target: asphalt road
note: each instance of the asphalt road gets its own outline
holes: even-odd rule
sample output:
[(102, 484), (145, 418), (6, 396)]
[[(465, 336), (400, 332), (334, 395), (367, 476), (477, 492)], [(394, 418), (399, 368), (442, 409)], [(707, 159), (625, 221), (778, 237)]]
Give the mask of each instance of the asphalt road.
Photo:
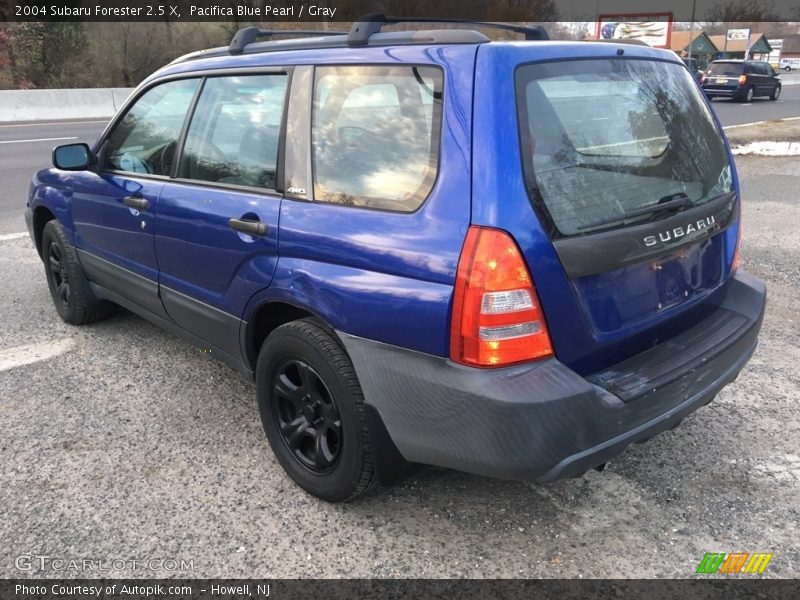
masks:
[(767, 98), (755, 98), (750, 104), (723, 98), (715, 98), (712, 102), (712, 106), (719, 116), (724, 126), (738, 125), (746, 123), (796, 117), (800, 116), (800, 85), (784, 85), (781, 95), (777, 101), (772, 101)]
[[(252, 388), (233, 371), (124, 310), (95, 325), (77, 328), (61, 323), (52, 306), (39, 260), (28, 238), (1, 235), (25, 229), (17, 215), (31, 171), (48, 160), (49, 148), (59, 141), (0, 144), (3, 219), (0, 234), (0, 496), (0, 577), (100, 575), (96, 573), (38, 571), (36, 556), (81, 560), (124, 560), (126, 566), (101, 575), (132, 577), (187, 575), (203, 577), (691, 577), (705, 552), (773, 552), (765, 577), (800, 577), (800, 405), (800, 331), (796, 309), (800, 286), (800, 239), (793, 225), (800, 221), (800, 170), (795, 159), (737, 157), (744, 194), (743, 266), (768, 281), (770, 300), (758, 351), (736, 382), (674, 430), (627, 450), (601, 473), (545, 485), (499, 481), (431, 468), (396, 488), (377, 491), (352, 504), (332, 507), (307, 495), (286, 479), (263, 437)], [(0, 128), (0, 141), (54, 137), (92, 138), (101, 123)], [(130, 560), (184, 561), (185, 571), (170, 569), (132, 569)], [(33, 570), (19, 571), (18, 563), (33, 554)]]
[(37, 169), (51, 165), (51, 149), (57, 145), (83, 141), (89, 143), (95, 141), (104, 128), (108, 120), (100, 121), (76, 121), (17, 124), (0, 124), (0, 194), (0, 235), (17, 232), (25, 230), (24, 211), (29, 183), (32, 175)]

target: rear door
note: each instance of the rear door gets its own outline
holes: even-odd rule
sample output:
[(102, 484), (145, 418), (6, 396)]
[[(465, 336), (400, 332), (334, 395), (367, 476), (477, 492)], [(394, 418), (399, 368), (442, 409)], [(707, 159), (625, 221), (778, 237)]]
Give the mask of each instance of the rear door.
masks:
[[(703, 306), (725, 282), (729, 274), (736, 233), (729, 230), (739, 213), (733, 174), (722, 135), (703, 97), (683, 65), (673, 62), (612, 57), (599, 57), (528, 64), (515, 69), (517, 121), (524, 185), (520, 200), (504, 164), (497, 176), (506, 186), (495, 215), (481, 208), (479, 198), (495, 193), (475, 178), (474, 218), (510, 231), (519, 243), (534, 278), (558, 357), (581, 372), (590, 372), (631, 356), (693, 324), (703, 314)], [(495, 151), (508, 157), (508, 141)], [(475, 173), (493, 169), (490, 163)]]
[(754, 89), (755, 95), (767, 95), (771, 90), (771, 84), (767, 76), (766, 63), (754, 62), (745, 64), (745, 73), (750, 81), (747, 83), (750, 83)]
[(176, 168), (177, 177), (165, 185), (156, 207), (157, 227), (155, 246), (159, 267), (160, 294), (166, 311), (178, 324), (234, 358), (240, 355), (239, 328), (245, 304), (255, 292), (269, 285), (277, 262), (278, 220), (282, 195), (278, 178), (279, 149), (288, 79), (288, 70), (275, 69), (254, 74), (227, 75), (206, 78), (186, 133), (182, 152)]
[(776, 88), (780, 86), (781, 82), (779, 75), (769, 63), (765, 63), (765, 67), (768, 75), (769, 83), (769, 90), (771, 94)]

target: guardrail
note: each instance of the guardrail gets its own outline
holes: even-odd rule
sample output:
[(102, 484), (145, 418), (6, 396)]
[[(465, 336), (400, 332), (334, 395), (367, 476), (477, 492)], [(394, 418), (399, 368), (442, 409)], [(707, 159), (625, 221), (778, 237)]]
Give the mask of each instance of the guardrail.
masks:
[(81, 89), (44, 89), (22, 90), (0, 90), (0, 122), (18, 122), (112, 117), (132, 92), (133, 88), (83, 88)]

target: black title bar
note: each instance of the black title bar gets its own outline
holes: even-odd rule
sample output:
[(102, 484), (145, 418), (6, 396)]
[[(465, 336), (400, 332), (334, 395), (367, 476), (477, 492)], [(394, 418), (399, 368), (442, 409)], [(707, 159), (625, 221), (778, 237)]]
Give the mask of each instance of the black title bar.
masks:
[(791, 0), (773, 0), (769, 2), (751, 2), (739, 0), (601, 0), (594, 2), (583, 0), (427, 0), (423, 3), (403, 0), (107, 0), (0, 0), (0, 21), (19, 22), (46, 21), (86, 21), (109, 22), (131, 21), (176, 22), (204, 21), (279, 22), (323, 22), (346, 25), (371, 12), (413, 17), (444, 17), (487, 21), (532, 23), (561, 21), (580, 22), (596, 22), (602, 17), (612, 17), (630, 21), (646, 21), (669, 12), (674, 21), (745, 22), (800, 20), (800, 7)]
[(356, 600), (464, 599), (547, 600), (648, 598), (655, 600), (678, 597), (735, 600), (747, 598), (789, 598), (796, 590), (796, 582), (789, 580), (721, 579), (698, 576), (694, 579), (674, 580), (363, 580), (210, 580), (84, 579), (0, 580), (0, 597), (4, 600), (82, 600), (92, 598), (102, 600), (237, 600), (241, 599), (264, 600), (304, 600), (318, 598)]

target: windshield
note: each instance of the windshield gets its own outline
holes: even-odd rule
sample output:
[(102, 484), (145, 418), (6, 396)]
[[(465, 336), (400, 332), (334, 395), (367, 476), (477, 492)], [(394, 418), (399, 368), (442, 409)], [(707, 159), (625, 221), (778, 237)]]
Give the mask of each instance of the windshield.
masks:
[(630, 59), (604, 59), (525, 65), (517, 71), (518, 108), (526, 182), (534, 204), (544, 217), (553, 237), (577, 235), (639, 223), (663, 216), (665, 211), (639, 211), (643, 208), (686, 196), (688, 206), (695, 206), (733, 190), (728, 155), (720, 133), (689, 72), (680, 64)]
[(743, 73), (743, 63), (715, 62), (709, 65), (707, 73), (711, 75), (718, 75), (733, 76), (737, 77)]

